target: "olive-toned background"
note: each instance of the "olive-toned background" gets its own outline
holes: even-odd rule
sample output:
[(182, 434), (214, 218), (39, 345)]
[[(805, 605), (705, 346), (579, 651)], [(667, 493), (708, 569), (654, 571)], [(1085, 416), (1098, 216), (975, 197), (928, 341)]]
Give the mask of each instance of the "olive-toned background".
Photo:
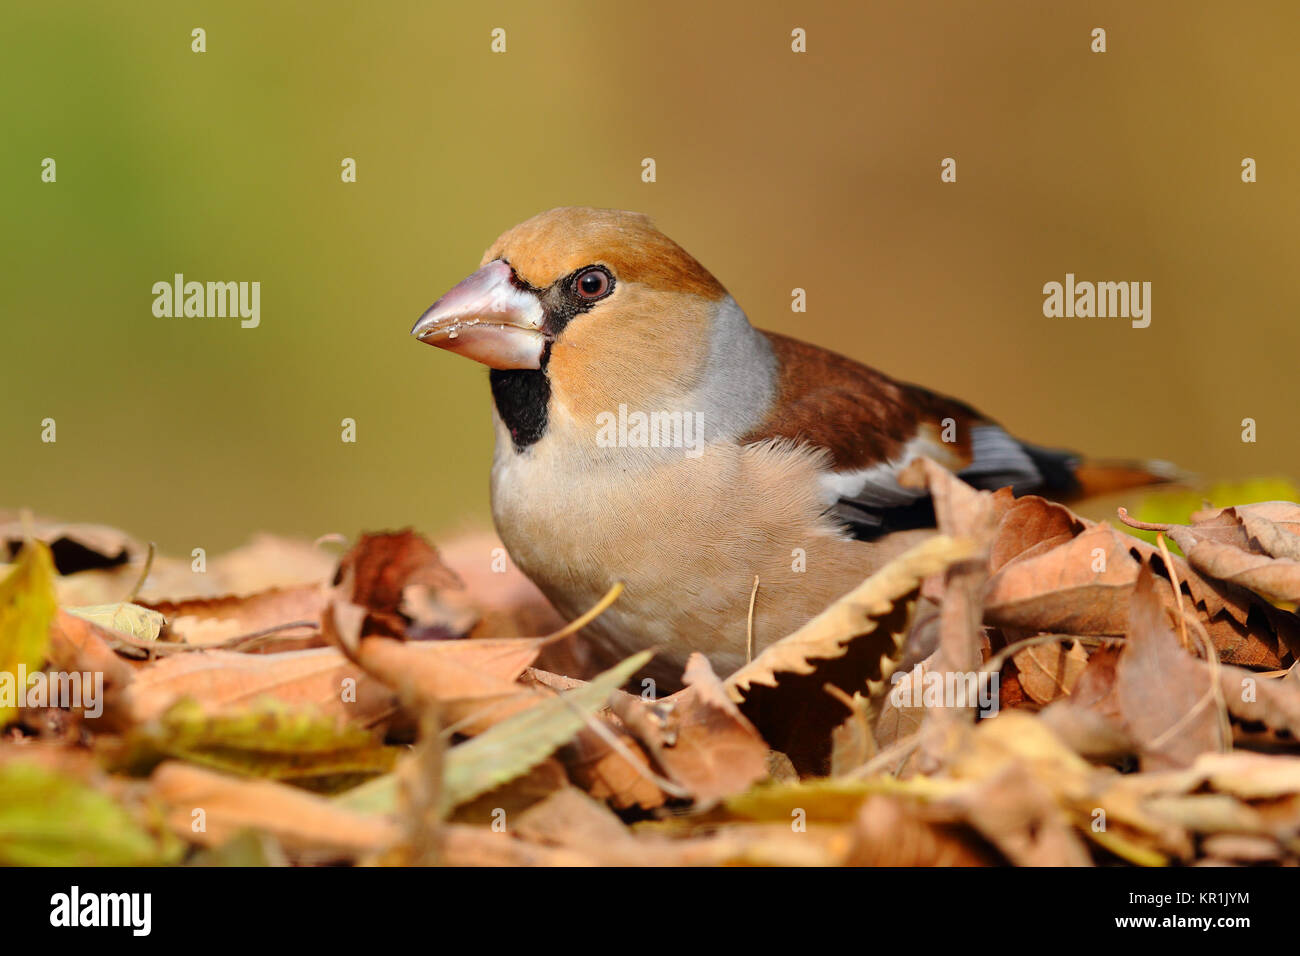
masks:
[[(720, 277), (757, 324), (795, 334), (973, 402), (1026, 438), (1106, 455), (1167, 457), (1212, 479), (1300, 474), (1296, 370), (1300, 349), (1300, 124), (1300, 7), (1293, 3), (790, 2), (698, 3), (169, 2), (5, 4), (0, 19), (2, 403), (0, 505), (119, 525), (172, 551), (231, 546), (258, 529), (308, 535), (410, 524), (431, 532), (485, 519), (491, 436), (485, 371), (407, 337), (415, 316), (469, 270), (498, 232), (545, 208), (572, 203), (644, 210)], [(1070, 270), (1081, 279), (1152, 281), (1153, 325), (1140, 331), (1117, 319), (1044, 319), (1041, 287)], [(150, 286), (178, 272), (193, 280), (261, 280), (262, 327), (243, 331), (234, 319), (155, 319)], [(957, 158), (958, 183), (940, 184), (939, 161)], [(1090, 29), (1107, 28), (1109, 52), (1090, 53)], [(340, 160), (357, 158), (359, 183), (340, 183)], [(358, 444), (339, 441), (341, 418), (358, 420)], [(808, 289), (808, 313), (790, 313), (790, 290)], [(1240, 182), (1242, 157), (1258, 160), (1259, 183)], [(490, 53), (491, 28), (506, 28), (508, 53)], [(58, 444), (40, 443), (40, 421), (57, 419)], [(1258, 420), (1259, 443), (1242, 444), (1240, 421)], [(789, 51), (794, 26), (808, 30), (808, 53)], [(40, 161), (57, 159), (58, 183), (40, 183)], [(207, 53), (189, 51), (194, 26), (207, 29)], [(658, 182), (642, 184), (640, 161), (656, 158)]]

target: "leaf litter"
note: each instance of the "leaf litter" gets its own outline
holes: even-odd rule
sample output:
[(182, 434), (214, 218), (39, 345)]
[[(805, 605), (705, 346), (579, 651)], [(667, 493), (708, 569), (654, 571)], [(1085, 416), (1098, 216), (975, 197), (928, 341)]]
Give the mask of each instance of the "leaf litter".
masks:
[(454, 865), (1130, 865), (1300, 863), (1300, 504), (1280, 501), (1194, 510), (1185, 523), (1147, 506), (1096, 522), (1039, 497), (973, 491), (934, 463), (919, 461), (904, 479), (933, 495), (939, 530), (731, 675), (716, 675), (702, 653), (689, 658), (678, 692), (657, 700), (636, 681), (649, 651), (597, 673), (584, 650), (581, 625), (617, 601), (619, 589), (567, 628), (519, 572), (485, 573), (480, 566), (499, 542), (483, 533), (450, 540), (441, 551), (412, 530), (363, 535), (339, 558), (322, 546), (264, 536), (205, 565), (156, 555), (119, 530), (0, 515), (7, 560), (0, 586), (0, 864), (435, 863)]

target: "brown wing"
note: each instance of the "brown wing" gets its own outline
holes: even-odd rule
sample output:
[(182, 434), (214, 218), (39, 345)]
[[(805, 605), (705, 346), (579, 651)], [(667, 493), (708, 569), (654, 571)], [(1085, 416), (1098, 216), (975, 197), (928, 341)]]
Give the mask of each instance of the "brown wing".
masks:
[(1012, 487), (1017, 494), (1040, 490), (1066, 490), (1072, 481), (1075, 455), (1032, 447), (1013, 438), (997, 424), (965, 404), (916, 386), (900, 383), (875, 370), (830, 351), (775, 333), (764, 332), (771, 342), (780, 367), (777, 397), (767, 418), (742, 439), (745, 443), (781, 438), (815, 445), (829, 451), (832, 465), (822, 478), (836, 513), (862, 538), (896, 530), (933, 524), (933, 513), (925, 494), (898, 484), (895, 474), (911, 460), (922, 455), (933, 458), (978, 488)]

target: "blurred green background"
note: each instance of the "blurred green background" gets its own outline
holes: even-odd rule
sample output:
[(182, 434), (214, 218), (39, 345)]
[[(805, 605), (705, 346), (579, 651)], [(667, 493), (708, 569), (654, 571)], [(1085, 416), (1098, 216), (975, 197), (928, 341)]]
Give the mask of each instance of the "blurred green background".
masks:
[[(644, 210), (723, 281), (757, 324), (797, 335), (972, 402), (1025, 438), (1107, 456), (1166, 457), (1211, 479), (1300, 474), (1296, 436), (1300, 223), (1300, 4), (959, 2), (835, 3), (270, 3), (4, 4), (0, 34), (3, 388), (1, 506), (118, 525), (173, 552), (231, 546), (259, 529), (307, 536), (411, 524), (432, 532), (486, 520), (491, 416), (485, 370), (407, 337), (416, 315), (469, 270), (499, 231), (553, 205), (582, 204)], [(1082, 279), (1152, 281), (1153, 325), (1141, 331), (1118, 319), (1044, 319), (1041, 287), (1070, 271)], [(178, 272), (193, 280), (260, 280), (262, 327), (243, 331), (235, 319), (154, 318), (151, 285)], [(940, 184), (939, 161), (957, 158), (958, 183)], [(1109, 52), (1091, 54), (1089, 31), (1106, 27)], [(356, 157), (359, 182), (340, 183), (341, 158)], [(1240, 182), (1242, 157), (1257, 159), (1259, 183)], [(788, 308), (794, 286), (809, 290), (806, 315)], [(341, 418), (357, 419), (358, 443), (339, 441)], [(807, 29), (808, 53), (790, 52), (791, 28)], [(40, 421), (57, 419), (58, 443), (41, 444)], [(657, 159), (658, 182), (640, 181), (642, 157)], [(1242, 418), (1258, 420), (1258, 443), (1241, 442)], [(190, 52), (192, 28), (207, 29), (207, 53)], [(57, 159), (57, 184), (39, 181), (45, 156)], [(507, 53), (490, 52), (492, 28), (507, 30)]]

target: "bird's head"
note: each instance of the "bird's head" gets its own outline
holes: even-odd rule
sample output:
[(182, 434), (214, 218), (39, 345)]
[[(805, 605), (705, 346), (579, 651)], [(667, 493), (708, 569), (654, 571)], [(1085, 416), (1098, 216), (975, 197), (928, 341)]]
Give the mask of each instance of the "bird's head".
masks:
[(411, 333), (424, 342), (473, 359), (495, 370), (494, 385), (514, 371), (542, 372), (550, 394), (579, 416), (620, 402), (644, 406), (693, 388), (705, 372), (720, 310), (731, 301), (724, 287), (688, 253), (656, 229), (647, 217), (635, 212), (569, 207), (547, 211), (512, 228), (497, 239), (483, 256), (481, 267), (440, 298), (418, 319)]

